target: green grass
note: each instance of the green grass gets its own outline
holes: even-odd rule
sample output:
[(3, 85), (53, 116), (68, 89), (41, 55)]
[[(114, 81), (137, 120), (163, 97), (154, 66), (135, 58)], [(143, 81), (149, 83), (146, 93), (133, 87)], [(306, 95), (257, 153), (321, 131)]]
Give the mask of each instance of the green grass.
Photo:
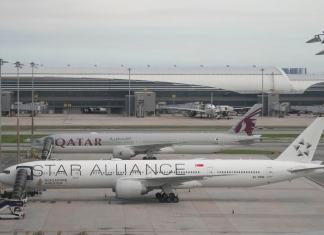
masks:
[(297, 134), (283, 133), (285, 134), (262, 134), (262, 137), (265, 138), (277, 139), (280, 138), (295, 138), (299, 135)]
[[(2, 142), (5, 143), (16, 143), (17, 141), (16, 135), (3, 135), (2, 138)], [(27, 139), (31, 138), (30, 137), (30, 135), (20, 135), (20, 143), (27, 143)], [(39, 138), (43, 136), (40, 135), (34, 135), (34, 138)]]
[(256, 154), (269, 155), (277, 153), (277, 152), (266, 150), (261, 150), (245, 149), (227, 149), (229, 150), (224, 150), (219, 153), (226, 154)]
[[(295, 139), (299, 134), (295, 133), (297, 134), (284, 133), (282, 134), (262, 134), (262, 138), (277, 139), (287, 138), (291, 139)], [(321, 138), (322, 138), (323, 140), (324, 136), (323, 134)]]

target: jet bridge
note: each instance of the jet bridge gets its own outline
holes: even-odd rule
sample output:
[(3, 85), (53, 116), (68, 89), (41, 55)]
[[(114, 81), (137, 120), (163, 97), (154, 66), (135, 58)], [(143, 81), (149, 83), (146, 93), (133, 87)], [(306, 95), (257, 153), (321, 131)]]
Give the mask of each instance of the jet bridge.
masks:
[[(0, 199), (0, 219), (17, 219), (24, 218), (25, 213), (24, 212), (24, 207), (26, 203), (27, 199), (18, 200), (14, 199)], [(11, 212), (9, 213), (2, 213), (2, 211), (6, 210), (7, 209)]]
[(22, 167), (24, 168), (16, 169), (18, 170), (16, 176), (15, 183), (13, 187), (13, 191), (10, 193), (6, 192), (1, 196), (5, 196), (5, 198), (1, 198), (0, 201), (0, 212), (2, 212), (8, 209), (10, 211), (7, 213), (0, 213), (0, 219), (17, 219), (24, 218), (25, 213), (24, 210), (25, 205), (27, 201), (26, 192), (26, 186), (27, 180), (32, 179), (32, 168), (26, 167)]
[(53, 146), (54, 141), (53, 138), (49, 137), (48, 137), (44, 139), (44, 143), (42, 151), (41, 158), (43, 160), (48, 160), (50, 158)]

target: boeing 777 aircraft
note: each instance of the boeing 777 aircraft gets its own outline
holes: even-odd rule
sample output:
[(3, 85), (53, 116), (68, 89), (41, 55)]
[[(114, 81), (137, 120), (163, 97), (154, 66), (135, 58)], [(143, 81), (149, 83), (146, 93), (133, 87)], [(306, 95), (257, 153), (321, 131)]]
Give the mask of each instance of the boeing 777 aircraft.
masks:
[(204, 160), (200, 159), (188, 160), (156, 160), (152, 161), (138, 160), (131, 160), (127, 161), (119, 160), (58, 161), (37, 161), (24, 163), (12, 166), (0, 173), (0, 182), (18, 189), (25, 185), (28, 191), (47, 189), (86, 188), (112, 188), (118, 198), (126, 199), (138, 197), (154, 190), (159, 190), (156, 194), (156, 198), (161, 202), (179, 202), (175, 189), (186, 189), (196, 187), (251, 187), (270, 184), (324, 172), (324, 166), (317, 162), (312, 162), (314, 154), (324, 128), (324, 118), (317, 118), (310, 126), (303, 131), (277, 159), (273, 160)]
[(143, 132), (139, 133), (83, 133), (69, 133), (55, 134), (36, 140), (33, 144), (34, 147), (43, 147), (44, 141), (51, 141), (54, 147), (52, 151), (58, 153), (66, 153), (70, 152), (77, 153), (112, 153), (114, 158), (129, 159), (139, 154), (144, 154), (148, 155), (143, 159), (156, 159), (153, 155), (155, 153), (195, 154), (214, 153), (218, 152), (226, 148), (233, 147), (233, 145), (250, 144), (260, 140), (260, 135), (253, 135), (253, 131), (255, 127), (256, 117), (261, 113), (262, 104), (255, 104), (227, 133), (183, 133), (179, 132), (163, 133), (154, 132), (147, 133)]

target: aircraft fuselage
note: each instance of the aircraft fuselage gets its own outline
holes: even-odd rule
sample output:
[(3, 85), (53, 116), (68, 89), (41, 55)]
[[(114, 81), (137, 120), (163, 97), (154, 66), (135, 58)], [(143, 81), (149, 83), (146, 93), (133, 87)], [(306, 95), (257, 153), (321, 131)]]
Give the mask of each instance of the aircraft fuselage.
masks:
[[(160, 148), (155, 153), (214, 153), (223, 150), (225, 146), (238, 145), (242, 143), (249, 144), (253, 143), (259, 140), (260, 136), (256, 135), (252, 136), (224, 133), (77, 133), (63, 134), (55, 134), (50, 136), (53, 140), (54, 147), (53, 151), (58, 153), (62, 152), (87, 153), (87, 152), (96, 153), (111, 153), (116, 146), (135, 146), (161, 144), (171, 145)], [(40, 139), (38, 147), (42, 147), (42, 143), (43, 139)]]
[[(31, 178), (27, 182), (27, 187), (31, 189), (72, 188), (114, 188), (118, 179), (137, 179), (143, 181), (147, 180), (150, 181), (155, 178), (167, 179), (169, 177), (174, 177), (171, 183), (173, 188), (212, 187), (250, 187), (268, 184), (292, 179), (304, 176), (304, 173), (292, 173), (288, 170), (296, 166), (301, 167), (313, 166), (313, 164), (307, 163), (286, 162), (267, 160), (198, 160), (159, 160), (155, 161), (135, 160), (100, 160), (96, 161), (92, 160), (78, 161), (39, 161), (20, 164), (17, 169), (17, 165), (7, 168), (7, 173), (0, 173), (0, 182), (13, 186), (15, 180), (16, 170), (22, 167), (30, 170)], [(190, 176), (201, 176), (201, 179), (190, 180)], [(177, 182), (177, 178), (182, 179), (188, 177), (188, 180)], [(317, 172), (323, 172), (321, 169)]]

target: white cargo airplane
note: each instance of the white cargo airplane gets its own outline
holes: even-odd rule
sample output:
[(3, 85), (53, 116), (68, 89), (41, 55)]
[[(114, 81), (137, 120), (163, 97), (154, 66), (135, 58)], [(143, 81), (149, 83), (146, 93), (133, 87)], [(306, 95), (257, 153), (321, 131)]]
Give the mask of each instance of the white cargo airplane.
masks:
[(198, 114), (207, 116), (207, 118), (219, 118), (228, 117), (229, 113), (233, 112), (238, 109), (242, 110), (244, 108), (239, 108), (237, 109), (231, 106), (225, 105), (221, 105), (205, 104), (198, 102), (193, 102), (195, 103), (190, 103), (174, 105), (165, 105), (160, 107), (159, 109), (164, 110), (172, 110), (185, 112), (186, 116), (193, 117), (197, 116)]
[(260, 113), (262, 108), (262, 104), (255, 104), (244, 116), (240, 118), (230, 130), (226, 133), (187, 133), (179, 132), (163, 133), (153, 132), (147, 133), (143, 132), (139, 133), (96, 133), (98, 132), (68, 133), (55, 134), (38, 139), (32, 144), (34, 148), (39, 148), (43, 147), (45, 141), (50, 141), (53, 146), (52, 152), (57, 153), (112, 153), (113, 158), (128, 159), (132, 158), (139, 154), (145, 154), (148, 156), (143, 159), (155, 159), (153, 153), (194, 154), (202, 154), (215, 153), (221, 151), (234, 145), (251, 144), (260, 140), (260, 135), (253, 135), (253, 131), (255, 127), (256, 118)]
[(308, 128), (303, 131), (277, 159), (273, 160), (204, 160), (200, 159), (188, 160), (157, 160), (153, 161), (137, 160), (131, 160), (127, 161), (119, 160), (56, 161), (37, 161), (24, 163), (12, 166), (0, 173), (0, 182), (9, 186), (14, 186), (19, 171), (25, 170), (27, 190), (57, 189), (76, 188), (112, 188), (118, 198), (127, 199), (138, 197), (154, 190), (159, 190), (155, 197), (161, 202), (179, 202), (175, 189), (185, 189), (197, 187), (251, 187), (280, 182), (324, 172), (324, 166), (317, 162), (312, 162), (314, 154), (324, 128), (324, 118), (317, 118)]

